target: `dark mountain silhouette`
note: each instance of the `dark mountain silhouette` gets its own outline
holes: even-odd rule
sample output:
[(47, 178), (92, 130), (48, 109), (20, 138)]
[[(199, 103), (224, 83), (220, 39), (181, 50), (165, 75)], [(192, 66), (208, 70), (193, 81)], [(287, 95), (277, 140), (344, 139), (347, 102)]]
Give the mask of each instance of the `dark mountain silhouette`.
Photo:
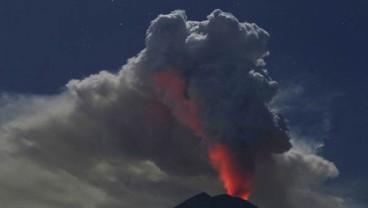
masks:
[(258, 207), (254, 205), (249, 202), (238, 197), (234, 197), (226, 194), (219, 195), (212, 197), (206, 193), (203, 192), (188, 199), (175, 207), (173, 208), (256, 208)]

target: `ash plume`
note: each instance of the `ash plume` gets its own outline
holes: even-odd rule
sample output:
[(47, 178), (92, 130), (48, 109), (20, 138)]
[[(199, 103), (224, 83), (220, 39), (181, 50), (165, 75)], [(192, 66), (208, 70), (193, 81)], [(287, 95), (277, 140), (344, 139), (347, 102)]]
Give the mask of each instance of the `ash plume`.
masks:
[[(271, 110), (268, 105), (278, 91), (278, 83), (271, 79), (265, 67), (264, 57), (268, 55), (267, 47), (268, 33), (253, 23), (239, 22), (233, 15), (215, 9), (204, 21), (188, 21), (184, 11), (178, 10), (166, 15), (160, 15), (152, 21), (146, 35), (146, 48), (132, 58), (115, 74), (104, 71), (81, 80), (71, 80), (62, 94), (51, 97), (21, 96), (5, 101), (1, 113), (7, 113), (12, 117), (0, 121), (1, 158), (8, 163), (0, 171), (0, 175), (5, 175), (17, 190), (21, 185), (17, 177), (27, 177), (44, 185), (48, 194), (37, 196), (39, 200), (31, 200), (33, 184), (28, 184), (23, 193), (25, 197), (14, 205), (8, 204), (6, 208), (27, 206), (36, 207), (168, 207), (197, 192), (205, 191), (215, 193), (223, 192), (222, 185), (216, 181), (218, 177), (229, 194), (254, 200), (265, 208), (275, 207), (270, 203), (276, 201), (277, 207), (290, 208), (304, 208), (307, 204), (317, 207), (342, 207), (342, 199), (319, 192), (313, 192), (325, 179), (337, 176), (338, 172), (333, 164), (314, 154), (295, 150), (290, 141), (290, 135), (282, 116)], [(73, 192), (75, 199), (56, 198), (53, 193)], [(304, 199), (309, 203), (300, 205), (289, 198)], [(0, 189), (11, 200), (15, 200), (15, 194)], [(29, 175), (22, 164), (31, 163)], [(289, 175), (302, 182), (287, 181)], [(73, 184), (64, 187), (64, 180)], [(20, 175), (8, 174), (21, 171)], [(42, 173), (48, 177), (37, 177)], [(273, 189), (275, 183), (279, 189)]]
[[(254, 170), (256, 157), (269, 157), (271, 153), (282, 153), (290, 148), (288, 133), (282, 118), (268, 109), (267, 104), (277, 92), (277, 82), (273, 81), (263, 67), (264, 63), (263, 58), (267, 53), (266, 45), (269, 34), (255, 24), (241, 23), (232, 15), (216, 9), (205, 22), (188, 22), (182, 11), (176, 11), (166, 16), (161, 16), (153, 22), (147, 32), (146, 47), (147, 55), (154, 51), (152, 74), (145, 83), (149, 83), (149, 78), (153, 75), (157, 94), (164, 104), (170, 109), (180, 122), (189, 127), (200, 137), (205, 138), (210, 146), (224, 146), (215, 148), (209, 147), (212, 156), (218, 151), (229, 152), (228, 162), (219, 161), (222, 157), (209, 157), (214, 159), (213, 164), (219, 171), (222, 179), (230, 193), (239, 196), (247, 196), (251, 191), (250, 181), (247, 189), (238, 186), (240, 181), (252, 180), (241, 175), (252, 175)], [(162, 60), (161, 56), (166, 58), (164, 63), (157, 63), (156, 60)], [(222, 163), (231, 164), (229, 168)], [(232, 182), (231, 178), (239, 178)], [(199, 53), (198, 57), (192, 54)], [(151, 56), (146, 60), (151, 61)]]

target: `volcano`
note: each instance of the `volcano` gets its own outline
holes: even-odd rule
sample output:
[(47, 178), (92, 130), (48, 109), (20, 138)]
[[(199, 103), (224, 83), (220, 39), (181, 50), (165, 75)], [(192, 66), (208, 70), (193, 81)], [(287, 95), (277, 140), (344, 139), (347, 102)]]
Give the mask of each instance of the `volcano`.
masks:
[(203, 192), (203, 193), (198, 194), (188, 199), (175, 207), (173, 208), (230, 208), (228, 207), (235, 208), (256, 208), (258, 207), (254, 205), (248, 201), (238, 197), (234, 197), (227, 194), (218, 195), (213, 197), (212, 197), (208, 194)]

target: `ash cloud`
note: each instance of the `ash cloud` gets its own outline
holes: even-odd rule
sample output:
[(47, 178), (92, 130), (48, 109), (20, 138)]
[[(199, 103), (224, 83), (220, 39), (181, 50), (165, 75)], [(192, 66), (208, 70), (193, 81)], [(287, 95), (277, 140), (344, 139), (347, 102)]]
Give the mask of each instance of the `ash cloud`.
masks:
[[(155, 90), (152, 79), (154, 75), (170, 68), (179, 72), (186, 86), (181, 98), (195, 101), (198, 105), (198, 115), (203, 124), (204, 135), (212, 143), (226, 143), (237, 156), (237, 160), (246, 168), (255, 170), (256, 178), (253, 199), (265, 208), (272, 207), (271, 202), (276, 203), (276, 207), (293, 208), (305, 208), (306, 204), (296, 203), (301, 200), (311, 201), (314, 207), (342, 207), (342, 199), (316, 191), (325, 179), (336, 176), (338, 172), (333, 164), (314, 154), (290, 149), (289, 134), (282, 117), (269, 109), (268, 104), (277, 92), (278, 84), (268, 75), (263, 58), (268, 54), (267, 47), (268, 33), (257, 25), (239, 22), (233, 15), (217, 10), (211, 13), (204, 22), (188, 21), (185, 12), (178, 10), (166, 15), (161, 15), (152, 21), (147, 33), (146, 46), (137, 56), (132, 58), (115, 74), (104, 71), (81, 80), (71, 80), (62, 94), (51, 97), (21, 96), (8, 100), (3, 98), (1, 113), (10, 115), (0, 121), (1, 159), (7, 165), (0, 169), (1, 176), (15, 182), (0, 186), (0, 192), (9, 194), (11, 199), (23, 198), (23, 202), (17, 208), (33, 203), (35, 207), (169, 207), (198, 192), (219, 193), (223, 191), (217, 179), (217, 175), (207, 158), (207, 143), (176, 115), (175, 104), (169, 102)], [(33, 180), (39, 182), (48, 188), (40, 190), (39, 197), (34, 197), (34, 191), (39, 183), (28, 183)], [(0, 201), (7, 208), (15, 207), (0, 197)], [(267, 159), (256, 159), (259, 154), (266, 155)], [(24, 182), (18, 178), (28, 178)], [(20, 190), (26, 190), (17, 196)], [(73, 193), (72, 197), (65, 193)]]
[(251, 200), (253, 200), (258, 206), (266, 208), (277, 207), (297, 207), (299, 208), (316, 207), (340, 208), (345, 207), (343, 199), (326, 192), (323, 186), (323, 182), (329, 179), (337, 177), (339, 173), (335, 165), (332, 163), (314, 153), (315, 150), (309, 146), (303, 146), (299, 144), (294, 144), (294, 147), (286, 153), (274, 156), (272, 161), (268, 161), (257, 167), (256, 181), (254, 193)]

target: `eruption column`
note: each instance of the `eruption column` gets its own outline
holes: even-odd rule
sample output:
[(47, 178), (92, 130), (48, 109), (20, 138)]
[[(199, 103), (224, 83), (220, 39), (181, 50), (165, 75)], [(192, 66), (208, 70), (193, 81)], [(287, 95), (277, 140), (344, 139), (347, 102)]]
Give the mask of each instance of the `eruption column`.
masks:
[(238, 165), (235, 160), (233, 156), (226, 145), (222, 144), (216, 144), (211, 146), (209, 152), (209, 157), (214, 168), (218, 169), (220, 179), (223, 183), (226, 190), (229, 195), (236, 196), (240, 197), (247, 200), (251, 192), (251, 182), (250, 184), (251, 175), (243, 171)]
[[(171, 107), (174, 114), (183, 124), (187, 126), (198, 136), (207, 141), (202, 127), (202, 123), (199, 116), (199, 109), (197, 104), (191, 99), (184, 96), (186, 89), (186, 85), (179, 71), (173, 68), (163, 70), (157, 73), (153, 76), (153, 83), (157, 92), (163, 97), (163, 102), (167, 105)], [(223, 184), (229, 195), (240, 197), (247, 200), (251, 192), (250, 173), (246, 173), (239, 165), (227, 146), (223, 144), (210, 144), (209, 153), (209, 158), (213, 167), (219, 172), (219, 177)]]

